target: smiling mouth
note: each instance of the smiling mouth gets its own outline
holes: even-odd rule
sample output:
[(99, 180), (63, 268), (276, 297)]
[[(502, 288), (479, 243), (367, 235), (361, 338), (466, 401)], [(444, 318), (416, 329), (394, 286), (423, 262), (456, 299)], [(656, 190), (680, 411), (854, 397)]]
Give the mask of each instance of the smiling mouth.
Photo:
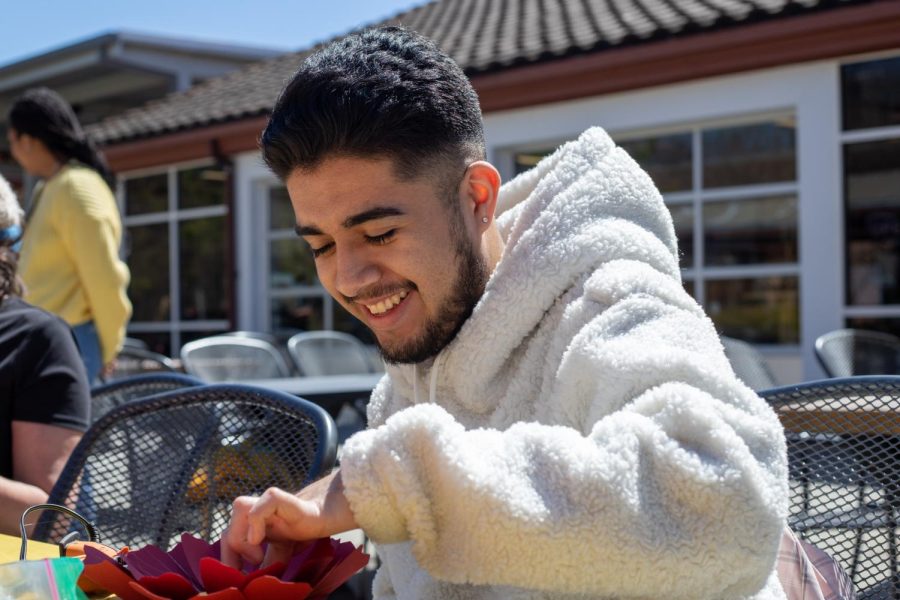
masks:
[(385, 314), (401, 303), (408, 295), (408, 291), (402, 291), (374, 304), (361, 303), (368, 311), (372, 316), (381, 316)]

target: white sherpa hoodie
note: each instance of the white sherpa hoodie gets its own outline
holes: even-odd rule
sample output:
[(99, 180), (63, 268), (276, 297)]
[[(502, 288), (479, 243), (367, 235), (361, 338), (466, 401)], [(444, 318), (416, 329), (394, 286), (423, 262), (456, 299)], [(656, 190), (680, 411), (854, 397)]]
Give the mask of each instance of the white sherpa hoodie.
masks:
[(454, 341), (426, 365), (391, 367), (374, 391), (368, 408), (370, 428), (347, 440), (341, 458), (345, 492), (356, 519), (376, 543), (383, 562), (374, 584), (376, 598), (423, 599), (492, 599), (583, 598), (784, 599), (773, 569), (787, 507), (786, 459), (783, 432), (773, 411), (734, 376), (711, 322), (682, 287), (672, 220), (650, 178), (600, 129), (591, 129), (501, 189), (499, 227), (507, 245), (480, 301)]

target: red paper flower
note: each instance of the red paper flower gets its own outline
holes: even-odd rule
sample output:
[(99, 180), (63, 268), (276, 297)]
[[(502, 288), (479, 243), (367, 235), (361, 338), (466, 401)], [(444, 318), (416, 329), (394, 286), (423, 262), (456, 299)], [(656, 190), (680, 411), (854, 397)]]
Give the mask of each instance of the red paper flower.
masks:
[(169, 553), (152, 544), (130, 553), (127, 548), (112, 557), (90, 546), (85, 547), (85, 566), (83, 576), (98, 587), (113, 593), (125, 600), (188, 600), (201, 597), (211, 600), (314, 600), (326, 597), (368, 562), (368, 556), (348, 542), (342, 542), (329, 538), (321, 538), (310, 543), (285, 564), (279, 562), (262, 569), (255, 569), (247, 563), (241, 571), (221, 563), (219, 541), (212, 544), (184, 533), (181, 540)]

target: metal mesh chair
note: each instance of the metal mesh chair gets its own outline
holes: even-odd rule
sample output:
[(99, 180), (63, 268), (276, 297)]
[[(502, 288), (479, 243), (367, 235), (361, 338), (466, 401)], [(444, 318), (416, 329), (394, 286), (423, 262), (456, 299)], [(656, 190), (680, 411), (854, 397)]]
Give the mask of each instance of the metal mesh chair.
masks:
[(174, 361), (167, 356), (136, 346), (124, 345), (116, 357), (112, 374), (104, 378), (104, 381), (111, 381), (145, 373), (160, 372), (173, 372), (177, 370)]
[(174, 390), (202, 385), (205, 383), (197, 378), (177, 373), (162, 372), (132, 376), (94, 387), (91, 391), (92, 422), (96, 422), (111, 409), (136, 399)]
[(724, 347), (725, 353), (731, 364), (737, 376), (741, 380), (753, 390), (760, 390), (772, 388), (778, 385), (762, 354), (749, 343), (733, 338), (722, 336), (720, 338)]
[(298, 332), (287, 341), (288, 350), (301, 374), (305, 376), (318, 376), (369, 373), (377, 372), (370, 360), (365, 346), (356, 338), (348, 334), (332, 331)]
[(815, 345), (816, 356), (829, 377), (846, 377), (860, 375), (900, 375), (900, 337), (888, 333), (856, 329), (842, 329), (827, 333), (817, 338)]
[(849, 573), (862, 598), (900, 598), (900, 582), (897, 571), (897, 519), (900, 508), (900, 377), (873, 377), (869, 376), (809, 382), (760, 392), (778, 414), (785, 428), (788, 445), (790, 488), (791, 493), (789, 523), (797, 533), (835, 557)]
[[(300, 398), (267, 389), (247, 386), (220, 384), (186, 389), (136, 400), (114, 409), (92, 425), (72, 454), (50, 495), (50, 501), (76, 510), (95, 522), (104, 543), (117, 547), (125, 545), (136, 547), (151, 543), (169, 548), (183, 532), (190, 532), (209, 541), (219, 538), (229, 520), (232, 500), (239, 495), (260, 494), (272, 485), (294, 491), (329, 472), (335, 463), (336, 443), (335, 424), (323, 409)], [(40, 541), (58, 540), (74, 526), (63, 514), (47, 512), (39, 520), (32, 537)]]
[(181, 350), (182, 363), (186, 372), (209, 382), (234, 381), (286, 377), (290, 376), (291, 372), (284, 358), (277, 348), (268, 341), (254, 338), (224, 335), (204, 338), (185, 344)]

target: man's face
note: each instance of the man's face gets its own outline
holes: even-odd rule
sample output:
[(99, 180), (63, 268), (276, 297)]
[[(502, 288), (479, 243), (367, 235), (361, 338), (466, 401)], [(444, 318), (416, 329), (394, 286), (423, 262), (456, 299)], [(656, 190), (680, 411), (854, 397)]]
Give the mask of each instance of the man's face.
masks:
[(482, 294), (490, 272), (479, 250), (478, 236), (465, 226), (455, 190), (437, 190), (433, 181), (424, 177), (409, 181), (397, 178), (391, 161), (332, 156), (313, 170), (296, 170), (286, 181), (298, 224), (297, 231), (312, 247), (319, 279), (332, 296), (373, 331), (385, 360), (397, 363), (419, 362), (437, 354), (453, 339)]

